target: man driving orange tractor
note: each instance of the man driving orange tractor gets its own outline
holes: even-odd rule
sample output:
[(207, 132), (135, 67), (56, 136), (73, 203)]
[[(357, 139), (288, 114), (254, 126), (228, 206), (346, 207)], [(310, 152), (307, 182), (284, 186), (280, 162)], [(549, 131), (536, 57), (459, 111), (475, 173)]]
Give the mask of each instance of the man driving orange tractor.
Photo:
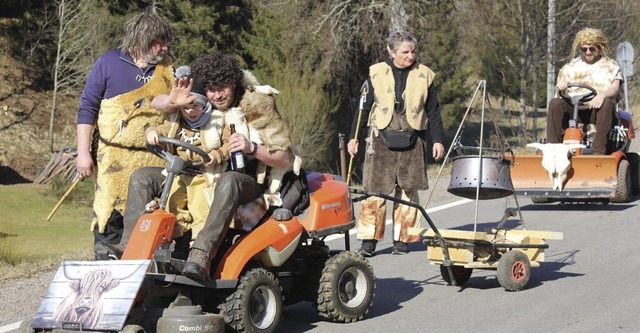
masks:
[(610, 53), (606, 39), (600, 29), (586, 28), (577, 33), (572, 48), (572, 57), (579, 51), (580, 55), (563, 66), (559, 72), (556, 85), (557, 90), (556, 95), (549, 103), (547, 117), (547, 143), (559, 143), (563, 142), (564, 129), (568, 127), (569, 119), (573, 117), (573, 106), (559, 95), (571, 96), (583, 92), (585, 88), (575, 87), (569, 87), (570, 83), (576, 83), (592, 87), (598, 92), (591, 100), (583, 104), (583, 108), (579, 111), (578, 116), (583, 123), (596, 124), (596, 134), (592, 144), (592, 150), (594, 155), (601, 155), (606, 153), (607, 137), (612, 125), (616, 101), (621, 83), (623, 79), (619, 64), (614, 59), (607, 57)]

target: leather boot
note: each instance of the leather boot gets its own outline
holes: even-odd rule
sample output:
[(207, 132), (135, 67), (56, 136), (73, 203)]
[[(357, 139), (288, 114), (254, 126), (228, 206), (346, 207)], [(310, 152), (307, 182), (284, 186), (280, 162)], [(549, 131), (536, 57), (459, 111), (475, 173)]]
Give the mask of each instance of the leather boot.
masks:
[(122, 256), (126, 246), (125, 244), (112, 244), (105, 241), (98, 241), (94, 246), (94, 250), (97, 260), (119, 260)]
[(197, 248), (191, 248), (188, 259), (184, 266), (183, 275), (194, 279), (205, 280), (209, 278), (210, 261), (210, 257), (208, 252)]

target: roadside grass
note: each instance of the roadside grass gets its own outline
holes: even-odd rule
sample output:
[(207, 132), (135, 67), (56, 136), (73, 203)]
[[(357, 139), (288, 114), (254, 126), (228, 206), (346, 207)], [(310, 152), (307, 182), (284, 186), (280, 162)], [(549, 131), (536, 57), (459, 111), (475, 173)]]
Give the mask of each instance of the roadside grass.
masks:
[(50, 185), (22, 184), (14, 185), (0, 185), (0, 253), (0, 281), (19, 277), (24, 278), (58, 266), (62, 260), (80, 260), (91, 259), (93, 255), (92, 247), (93, 237), (90, 227), (92, 212), (90, 204), (93, 200), (92, 184), (85, 180), (67, 198), (50, 220), (45, 220), (55, 205), (69, 186), (69, 182), (55, 182)]

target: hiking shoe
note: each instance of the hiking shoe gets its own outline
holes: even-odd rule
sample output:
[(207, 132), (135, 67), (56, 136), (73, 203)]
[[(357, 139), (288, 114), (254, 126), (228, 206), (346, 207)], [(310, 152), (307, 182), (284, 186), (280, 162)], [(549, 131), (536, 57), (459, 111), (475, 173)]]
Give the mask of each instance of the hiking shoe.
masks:
[(205, 280), (208, 278), (210, 261), (209, 253), (203, 250), (195, 248), (191, 248), (188, 259), (184, 266), (182, 274), (185, 276), (195, 279), (201, 280)]
[(402, 255), (407, 254), (408, 250), (407, 249), (407, 243), (400, 241), (394, 241), (392, 250), (392, 254), (395, 255)]
[(120, 260), (125, 249), (126, 245), (122, 244), (112, 244), (104, 241), (100, 241), (94, 245), (94, 249), (95, 255), (96, 260)]
[(365, 257), (372, 257), (374, 253), (376, 248), (377, 240), (363, 240), (362, 243), (361, 247), (358, 249), (357, 253)]

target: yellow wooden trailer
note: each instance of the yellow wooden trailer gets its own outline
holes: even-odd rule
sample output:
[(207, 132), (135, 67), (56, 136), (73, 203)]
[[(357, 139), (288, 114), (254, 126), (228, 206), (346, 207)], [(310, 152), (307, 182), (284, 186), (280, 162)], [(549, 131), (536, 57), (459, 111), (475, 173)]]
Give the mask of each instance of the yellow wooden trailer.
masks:
[(531, 268), (538, 267), (544, 260), (544, 250), (549, 247), (545, 240), (561, 240), (564, 235), (560, 232), (517, 229), (493, 229), (479, 232), (445, 229), (433, 229), (411, 228), (408, 233), (421, 236), (427, 246), (427, 258), (431, 264), (440, 265), (440, 270), (442, 277), (447, 283), (460, 286), (467, 282), (472, 273), (473, 269), (497, 269), (497, 277), (500, 284), (506, 291), (517, 291), (523, 289), (529, 280)]

